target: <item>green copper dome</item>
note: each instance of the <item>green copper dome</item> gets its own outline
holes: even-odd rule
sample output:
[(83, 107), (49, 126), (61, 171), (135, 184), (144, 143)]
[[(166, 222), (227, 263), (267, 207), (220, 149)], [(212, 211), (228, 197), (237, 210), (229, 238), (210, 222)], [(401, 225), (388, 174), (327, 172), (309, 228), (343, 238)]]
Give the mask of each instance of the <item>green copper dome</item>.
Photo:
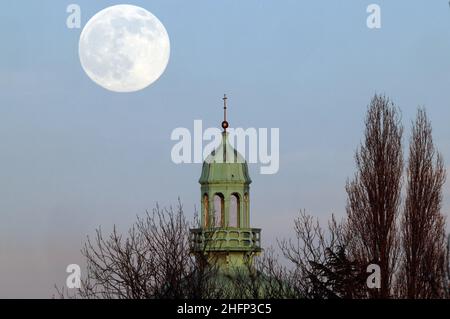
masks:
[(248, 167), (246, 162), (242, 155), (235, 150), (229, 142), (228, 138), (228, 134), (225, 130), (222, 134), (222, 139), (221, 143), (206, 159), (203, 164), (201, 176), (199, 182), (201, 184), (232, 183), (237, 183), (250, 184), (251, 180), (248, 171)]

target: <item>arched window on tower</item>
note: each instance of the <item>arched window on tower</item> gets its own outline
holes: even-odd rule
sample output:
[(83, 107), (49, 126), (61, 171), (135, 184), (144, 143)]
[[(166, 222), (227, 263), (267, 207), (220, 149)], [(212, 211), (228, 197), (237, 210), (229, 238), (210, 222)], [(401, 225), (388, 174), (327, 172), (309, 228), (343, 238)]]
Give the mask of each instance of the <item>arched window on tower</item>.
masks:
[(214, 196), (214, 220), (213, 222), (215, 227), (223, 227), (224, 225), (224, 198), (223, 194), (217, 192)]
[(244, 215), (243, 213), (244, 219), (243, 217), (244, 223), (244, 227), (249, 227), (249, 219), (248, 221), (249, 215), (249, 197), (248, 193), (245, 193), (244, 196)]
[(230, 218), (229, 222), (229, 226), (232, 227), (240, 227), (240, 201), (239, 194), (235, 193), (233, 193), (230, 198), (230, 204), (229, 213), (230, 211), (229, 218)]
[(210, 223), (209, 218), (209, 199), (208, 194), (205, 193), (203, 196), (203, 213), (204, 223), (204, 227), (208, 227)]

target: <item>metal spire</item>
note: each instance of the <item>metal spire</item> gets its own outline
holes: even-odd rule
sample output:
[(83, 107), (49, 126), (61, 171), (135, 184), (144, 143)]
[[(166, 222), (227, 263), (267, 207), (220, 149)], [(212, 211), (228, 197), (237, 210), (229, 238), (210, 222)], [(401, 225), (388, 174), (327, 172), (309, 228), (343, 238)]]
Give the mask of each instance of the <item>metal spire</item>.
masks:
[(228, 128), (229, 124), (227, 121), (226, 117), (227, 105), (227, 97), (225, 93), (223, 98), (224, 108), (223, 106), (224, 110), (224, 119), (222, 123), (222, 128), (223, 128), (225, 132), (227, 128)]

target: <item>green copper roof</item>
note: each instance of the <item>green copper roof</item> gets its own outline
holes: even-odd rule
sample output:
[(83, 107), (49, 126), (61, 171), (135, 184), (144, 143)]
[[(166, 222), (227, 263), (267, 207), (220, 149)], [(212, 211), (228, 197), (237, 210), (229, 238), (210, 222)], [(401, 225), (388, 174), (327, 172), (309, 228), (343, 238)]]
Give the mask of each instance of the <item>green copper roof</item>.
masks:
[(213, 151), (206, 159), (203, 164), (201, 176), (199, 182), (201, 184), (226, 183), (239, 183), (250, 184), (251, 180), (248, 173), (248, 167), (246, 162), (242, 155), (237, 152), (231, 145), (229, 142), (227, 132), (222, 132), (222, 141), (218, 148)]

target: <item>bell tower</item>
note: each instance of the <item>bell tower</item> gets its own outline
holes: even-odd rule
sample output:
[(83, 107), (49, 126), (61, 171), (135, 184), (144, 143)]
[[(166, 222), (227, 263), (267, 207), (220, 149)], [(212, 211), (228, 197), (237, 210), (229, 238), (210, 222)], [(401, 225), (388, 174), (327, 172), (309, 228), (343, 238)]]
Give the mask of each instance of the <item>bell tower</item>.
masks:
[(192, 250), (196, 253), (206, 253), (209, 257), (214, 258), (222, 269), (242, 266), (252, 262), (253, 256), (261, 251), (260, 242), (260, 234), (261, 230), (250, 226), (250, 198), (249, 194), (251, 181), (248, 171), (247, 161), (233, 148), (228, 139), (229, 138), (227, 117), (227, 98), (225, 94), (223, 99), (224, 119), (222, 123), (221, 143), (205, 160), (202, 167), (202, 172), (199, 180), (201, 192), (201, 208), (199, 228), (191, 229), (191, 238)]

